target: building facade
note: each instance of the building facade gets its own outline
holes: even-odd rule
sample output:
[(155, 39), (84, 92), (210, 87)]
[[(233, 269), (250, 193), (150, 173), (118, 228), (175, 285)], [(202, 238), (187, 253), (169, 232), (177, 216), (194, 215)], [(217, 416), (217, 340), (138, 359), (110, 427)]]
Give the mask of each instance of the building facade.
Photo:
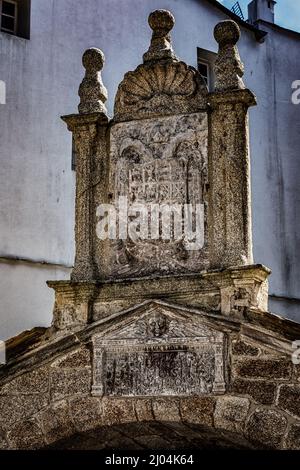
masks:
[[(103, 48), (106, 58), (103, 80), (108, 90), (108, 111), (111, 116), (117, 88), (126, 70), (134, 70), (148, 43), (149, 28), (145, 20), (154, 8), (167, 8), (175, 14), (176, 22), (173, 32), (173, 40), (178, 56), (195, 67), (200, 66), (203, 74), (207, 71), (209, 86), (213, 87), (212, 64), (218, 47), (211, 32), (217, 22), (232, 17), (231, 12), (213, 0), (179, 0), (151, 1), (126, 0), (120, 1), (90, 0), (84, 3), (74, 0), (31, 0), (31, 2), (15, 2), (16, 8), (20, 7), (17, 23), (6, 19), (0, 35), (0, 81), (5, 84), (5, 98), (0, 105), (1, 205), (1, 233), (0, 246), (1, 276), (1, 307), (0, 324), (2, 340), (35, 325), (50, 325), (54, 296), (45, 284), (48, 279), (68, 279), (74, 259), (74, 204), (75, 172), (72, 168), (72, 138), (65, 131), (65, 125), (57, 116), (76, 111), (77, 104), (75, 92), (82, 78), (81, 57), (83, 50), (93, 46)], [(299, 124), (299, 108), (291, 102), (292, 82), (300, 78), (300, 66), (297, 60), (300, 35), (279, 27), (273, 23), (268, 4), (274, 9), (274, 2), (250, 2), (250, 24), (235, 18), (241, 27), (242, 37), (239, 46), (241, 58), (245, 65), (245, 83), (258, 97), (259, 106), (250, 110), (250, 133), (252, 173), (252, 205), (254, 258), (272, 269), (270, 281), (270, 311), (300, 321), (300, 281), (298, 255), (300, 219), (297, 211), (299, 204), (298, 184), (300, 169), (298, 150), (300, 145)], [(9, 17), (14, 17), (12, 9), (3, 9), (3, 0), (1, 13)]]

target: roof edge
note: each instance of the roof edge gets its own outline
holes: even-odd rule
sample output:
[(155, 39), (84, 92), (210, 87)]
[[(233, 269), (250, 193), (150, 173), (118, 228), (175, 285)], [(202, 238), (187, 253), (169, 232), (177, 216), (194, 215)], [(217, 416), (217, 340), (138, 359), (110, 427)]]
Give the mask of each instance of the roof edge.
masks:
[(226, 7), (220, 3), (219, 2), (218, 0), (206, 0), (208, 3), (217, 8), (228, 16), (236, 22), (241, 26), (245, 28), (254, 34), (256, 40), (259, 42), (269, 33), (267, 32), (259, 29), (255, 26), (243, 20), (238, 16)]
[[(297, 39), (300, 39), (300, 32), (286, 28), (281, 26), (276, 23), (272, 23), (265, 20), (258, 20), (257, 23), (258, 24), (264, 25), (277, 30), (285, 34), (289, 34), (293, 35), (297, 37)], [(266, 34), (268, 34), (267, 31)]]

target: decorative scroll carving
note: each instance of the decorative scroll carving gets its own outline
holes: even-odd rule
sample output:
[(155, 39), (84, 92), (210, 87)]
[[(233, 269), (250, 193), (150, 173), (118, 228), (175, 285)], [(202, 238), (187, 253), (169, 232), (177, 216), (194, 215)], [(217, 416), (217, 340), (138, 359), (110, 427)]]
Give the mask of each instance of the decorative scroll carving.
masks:
[(128, 72), (119, 86), (116, 97), (114, 113), (116, 121), (128, 120), (196, 112), (207, 109), (207, 88), (203, 79), (197, 70), (178, 60), (172, 49), (169, 33), (175, 22), (173, 15), (164, 10), (159, 10), (150, 14), (149, 23), (153, 31), (150, 48), (144, 55), (144, 64), (138, 66), (134, 72)]
[[(143, 125), (139, 122), (118, 123), (112, 127), (111, 132), (110, 162), (111, 160), (110, 191), (116, 202), (120, 196), (126, 196), (129, 204), (135, 203), (180, 205), (187, 204), (203, 204), (204, 210), (204, 225), (206, 224), (207, 210), (207, 118), (205, 113), (201, 113), (157, 119), (143, 121)], [(147, 274), (159, 272), (166, 273), (192, 271), (206, 268), (207, 256), (206, 229), (204, 229), (205, 244), (203, 248), (196, 251), (188, 250), (184, 237), (166, 241), (159, 239), (133, 239), (119, 240), (113, 244), (115, 255), (112, 265), (112, 275), (118, 275)]]
[(194, 320), (180, 318), (161, 307), (153, 307), (140, 318), (124, 326), (118, 326), (113, 332), (109, 332), (102, 336), (97, 336), (93, 338), (94, 350), (94, 362), (93, 395), (129, 396), (172, 395), (198, 395), (214, 393), (221, 393), (225, 392), (224, 367), (224, 334)]

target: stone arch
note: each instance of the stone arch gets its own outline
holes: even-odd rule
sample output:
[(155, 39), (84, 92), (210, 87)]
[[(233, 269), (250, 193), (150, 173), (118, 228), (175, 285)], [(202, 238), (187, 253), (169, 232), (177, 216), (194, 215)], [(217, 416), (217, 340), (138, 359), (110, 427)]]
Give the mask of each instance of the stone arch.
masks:
[(156, 450), (163, 449), (184, 451), (193, 449), (202, 450), (223, 449), (244, 450), (257, 448), (239, 434), (233, 432), (215, 429), (211, 427), (203, 425), (185, 422), (151, 421), (145, 421), (141, 422), (137, 422), (118, 424), (107, 426), (100, 426), (88, 431), (76, 433), (68, 437), (53, 443), (45, 448), (55, 450), (107, 450), (111, 449), (140, 451), (145, 450)]

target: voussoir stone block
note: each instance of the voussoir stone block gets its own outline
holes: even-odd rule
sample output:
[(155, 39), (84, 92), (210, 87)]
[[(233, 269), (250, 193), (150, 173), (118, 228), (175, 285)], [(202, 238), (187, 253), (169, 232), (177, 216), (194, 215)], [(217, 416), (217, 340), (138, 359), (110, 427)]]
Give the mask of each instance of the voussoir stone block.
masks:
[(297, 417), (300, 417), (300, 385), (296, 384), (288, 384), (280, 386), (279, 393), (278, 402), (278, 406), (289, 413)]
[(246, 434), (249, 440), (254, 443), (259, 443), (271, 448), (280, 448), (282, 439), (284, 435), (287, 425), (287, 421), (285, 417), (280, 413), (276, 411), (267, 409), (257, 409), (250, 417), (247, 423), (246, 430)]
[(180, 408), (182, 420), (190, 423), (201, 424), (211, 426), (213, 425), (213, 418), (215, 405), (216, 401), (215, 398), (209, 397), (193, 397), (189, 398), (182, 398), (180, 401)]
[(9, 446), (5, 438), (0, 436), (0, 448), (1, 450), (5, 450), (9, 448)]
[(160, 398), (156, 399), (153, 399), (152, 403), (153, 411), (154, 416), (157, 421), (180, 421), (181, 419), (179, 411), (179, 403), (177, 399), (171, 398)]
[(273, 380), (288, 379), (291, 377), (292, 369), (292, 365), (291, 361), (284, 359), (266, 359), (258, 358), (256, 359), (248, 359), (240, 360), (234, 364), (234, 370), (237, 375), (241, 377), (248, 378), (263, 378)]
[(69, 410), (68, 404), (65, 400), (54, 404), (50, 407), (37, 415), (37, 419), (46, 436), (47, 443), (49, 444), (63, 438), (67, 437), (71, 435), (75, 432), (75, 427), (72, 421)]
[(299, 383), (300, 379), (300, 364), (296, 365), (294, 365), (294, 375), (293, 373), (295, 380), (297, 380)]
[(137, 399), (135, 403), (135, 408), (136, 414), (138, 421), (152, 421), (154, 418), (151, 399)]
[(285, 441), (285, 448), (291, 450), (299, 450), (300, 448), (300, 422), (299, 424), (295, 424), (291, 425), (289, 432)]
[(45, 444), (44, 436), (41, 429), (35, 419), (30, 419), (19, 423), (12, 428), (8, 434), (8, 438), (10, 449), (26, 450), (33, 449), (37, 449), (43, 447)]
[(48, 395), (29, 394), (27, 395), (6, 395), (0, 396), (0, 430), (8, 430), (12, 428), (13, 424), (17, 422), (25, 419), (30, 417), (42, 409), (47, 407), (49, 403), (49, 399)]
[(47, 393), (49, 389), (49, 373), (48, 368), (41, 368), (34, 371), (22, 374), (8, 383), (2, 386), (0, 390), (0, 395), (11, 395), (26, 394)]
[(130, 399), (108, 398), (104, 397), (101, 403), (102, 409), (103, 425), (110, 425), (122, 423), (136, 422), (136, 416), (134, 404), (134, 400), (129, 398)]
[(235, 378), (232, 383), (231, 392), (243, 395), (248, 395), (253, 398), (257, 402), (266, 405), (274, 404), (277, 388), (277, 384), (272, 382), (268, 382), (264, 380), (250, 380)]
[(243, 431), (246, 418), (247, 417), (250, 405), (250, 400), (246, 398), (228, 396), (226, 397), (221, 397), (217, 399), (215, 411), (214, 416), (214, 423), (216, 428), (225, 429), (231, 431)]
[(50, 377), (50, 386), (51, 400), (53, 401), (60, 400), (66, 397), (81, 394), (86, 394), (90, 392), (91, 388), (91, 372), (89, 368), (82, 368), (80, 369), (70, 369), (66, 370), (62, 369), (52, 369)]
[(242, 340), (234, 340), (232, 343), (232, 351), (233, 355), (240, 356), (258, 356), (260, 352), (259, 348), (246, 342)]
[(81, 432), (90, 430), (102, 425), (103, 421), (103, 416), (100, 399), (92, 397), (77, 397), (69, 401), (70, 412), (77, 431)]
[(88, 348), (82, 347), (60, 358), (53, 363), (52, 362), (52, 367), (67, 368), (77, 368), (91, 366), (91, 354)]

